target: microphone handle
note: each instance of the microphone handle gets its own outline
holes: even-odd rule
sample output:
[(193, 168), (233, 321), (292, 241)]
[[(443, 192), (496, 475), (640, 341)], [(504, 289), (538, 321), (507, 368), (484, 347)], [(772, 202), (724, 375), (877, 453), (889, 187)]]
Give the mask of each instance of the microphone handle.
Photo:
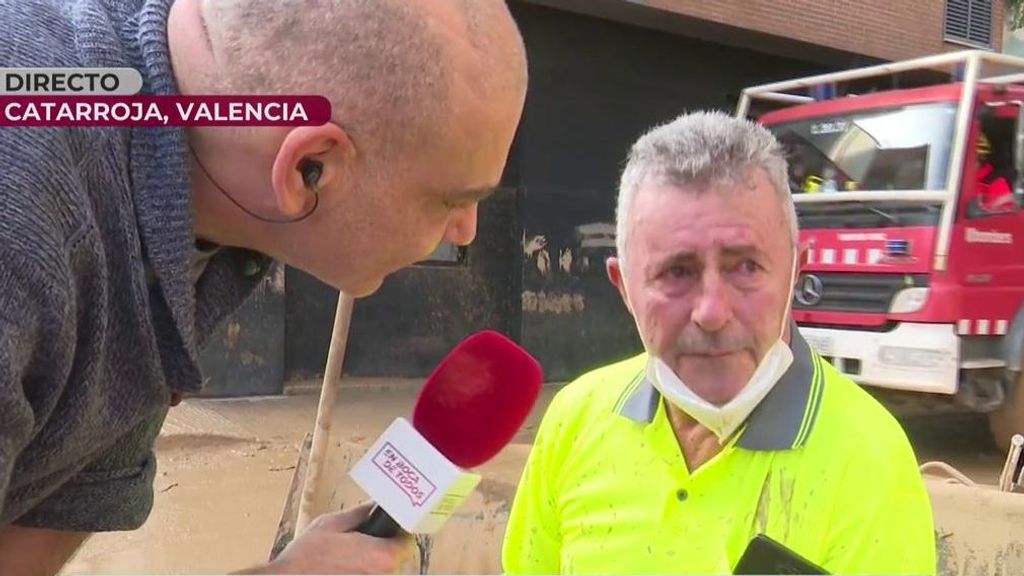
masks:
[(401, 528), (397, 522), (379, 505), (375, 505), (370, 514), (357, 528), (357, 531), (364, 534), (380, 538), (393, 538), (398, 534)]

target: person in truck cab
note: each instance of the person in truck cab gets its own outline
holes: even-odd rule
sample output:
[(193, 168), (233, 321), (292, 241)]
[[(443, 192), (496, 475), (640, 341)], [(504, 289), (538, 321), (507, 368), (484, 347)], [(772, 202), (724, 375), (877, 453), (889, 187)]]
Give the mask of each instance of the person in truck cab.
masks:
[(991, 160), (991, 145), (985, 133), (980, 133), (977, 145), (976, 192), (979, 207), (986, 212), (1000, 212), (1012, 209), (1015, 205), (1012, 188), (1007, 179), (997, 171)]

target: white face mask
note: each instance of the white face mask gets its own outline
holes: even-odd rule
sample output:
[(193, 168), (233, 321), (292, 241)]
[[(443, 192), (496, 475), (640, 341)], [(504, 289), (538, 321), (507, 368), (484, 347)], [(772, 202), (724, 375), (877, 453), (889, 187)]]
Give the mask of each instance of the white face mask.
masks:
[(670, 366), (651, 352), (647, 366), (647, 377), (665, 399), (703, 425), (717, 436), (720, 443), (724, 443), (737, 429), (786, 372), (793, 360), (792, 351), (783, 339), (788, 321), (794, 286), (793, 278), (795, 274), (797, 257), (795, 252), (788, 282), (790, 286), (778, 337), (761, 360), (747, 383), (732, 400), (720, 407), (710, 403), (699, 396), (675, 374)]

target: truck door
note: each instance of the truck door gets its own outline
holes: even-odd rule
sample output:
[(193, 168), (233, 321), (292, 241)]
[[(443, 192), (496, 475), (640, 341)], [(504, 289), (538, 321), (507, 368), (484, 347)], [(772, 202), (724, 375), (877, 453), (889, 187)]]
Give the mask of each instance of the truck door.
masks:
[(1021, 107), (1019, 103), (983, 102), (969, 138), (969, 147), (963, 172), (959, 221), (953, 232), (950, 268), (965, 288), (957, 328), (960, 335), (981, 336), (1004, 335), (1024, 295), (1024, 215), (1020, 195), (1013, 193), (1020, 174), (1018, 140)]

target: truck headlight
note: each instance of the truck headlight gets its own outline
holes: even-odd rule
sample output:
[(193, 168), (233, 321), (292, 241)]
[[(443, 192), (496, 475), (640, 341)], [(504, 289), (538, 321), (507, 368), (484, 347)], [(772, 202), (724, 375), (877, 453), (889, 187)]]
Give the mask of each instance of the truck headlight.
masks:
[(924, 306), (927, 300), (928, 292), (928, 288), (922, 287), (916, 287), (914, 288), (908, 288), (898, 291), (892, 300), (889, 311), (891, 313), (912, 313), (920, 311)]

